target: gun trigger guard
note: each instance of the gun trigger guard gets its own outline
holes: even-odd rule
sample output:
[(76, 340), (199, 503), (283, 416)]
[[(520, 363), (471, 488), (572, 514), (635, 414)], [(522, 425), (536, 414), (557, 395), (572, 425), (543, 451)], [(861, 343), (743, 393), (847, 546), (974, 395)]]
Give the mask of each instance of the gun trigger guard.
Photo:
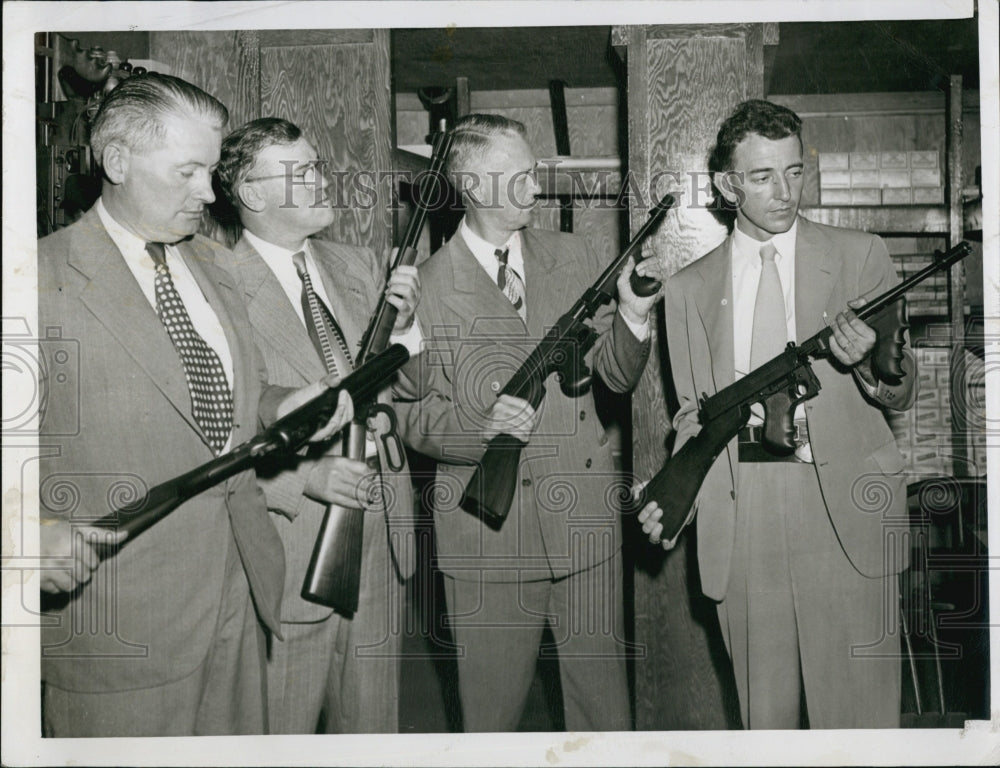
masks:
[(405, 454), (402, 442), (397, 429), (398, 424), (395, 412), (391, 407), (380, 402), (369, 409), (367, 424), (374, 437), (382, 469), (394, 472), (401, 472), (405, 465)]

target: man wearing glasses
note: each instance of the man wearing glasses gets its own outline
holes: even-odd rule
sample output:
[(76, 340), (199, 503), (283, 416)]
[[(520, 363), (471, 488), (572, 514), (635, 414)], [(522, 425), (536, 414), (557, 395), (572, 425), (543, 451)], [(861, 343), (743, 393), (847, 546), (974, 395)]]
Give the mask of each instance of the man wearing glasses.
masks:
[[(260, 482), (285, 547), (287, 564), (281, 625), (284, 641), (271, 643), (268, 661), (269, 720), (272, 734), (394, 732), (398, 731), (399, 641), (391, 616), (399, 610), (400, 583), (412, 574), (412, 493), (401, 451), (388, 458), (383, 440), (369, 439), (365, 459), (343, 457), (339, 440), (320, 455), (297, 456), (261, 474)], [(236, 277), (247, 305), (256, 344), (264, 357), (271, 383), (308, 381), (328, 372), (347, 373), (382, 291), (383, 267), (371, 249), (312, 238), (333, 223), (334, 212), (316, 150), (298, 127), (283, 119), (263, 118), (244, 125), (224, 139), (218, 173), (224, 192), (236, 208), (244, 229), (227, 267)], [(330, 504), (365, 510), (359, 609), (350, 617), (305, 600), (299, 595), (325, 509)], [(420, 335), (413, 316), (420, 292), (415, 267), (399, 266), (384, 287), (389, 302), (399, 310), (392, 341), (405, 343), (413, 355), (418, 351)], [(380, 493), (372, 494), (381, 472), (386, 484)]]

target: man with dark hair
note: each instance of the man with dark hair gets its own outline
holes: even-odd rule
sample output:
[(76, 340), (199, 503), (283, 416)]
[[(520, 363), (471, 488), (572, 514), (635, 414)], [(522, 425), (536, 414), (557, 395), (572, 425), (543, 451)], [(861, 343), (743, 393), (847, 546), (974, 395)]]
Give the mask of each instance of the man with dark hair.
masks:
[[(420, 267), (425, 296), (417, 314), (429, 341), (413, 402), (398, 410), (410, 445), (439, 462), (434, 498), (437, 562), (444, 575), (448, 619), (457, 645), (460, 698), (466, 731), (510, 731), (517, 728), (541, 652), (558, 657), (567, 730), (629, 730), (621, 576), (619, 505), (622, 485), (590, 394), (568, 399), (553, 380), (545, 383), (549, 393), (536, 413), (526, 401), (498, 393), (544, 334), (611, 262), (613, 254), (598, 255), (582, 237), (530, 228), (539, 187), (535, 177), (536, 161), (521, 123), (498, 115), (471, 114), (456, 122), (448, 167), (467, 209), (457, 235)], [(630, 263), (618, 281), (619, 303), (600, 312), (594, 323), (600, 336), (588, 361), (613, 391), (629, 391), (641, 375), (649, 350), (648, 313), (656, 297), (638, 298), (629, 287)], [(499, 531), (457, 505), (488, 440), (502, 431), (528, 443), (521, 455), (517, 495)], [(555, 647), (539, 647), (546, 622), (554, 635)], [(656, 277), (658, 265), (643, 262), (638, 270)]]
[[(701, 393), (714, 393), (778, 355), (788, 341), (803, 341), (829, 324), (831, 358), (812, 363), (822, 391), (794, 409), (797, 447), (792, 457), (774, 457), (759, 443), (763, 413), (755, 408), (749, 424), (714, 463), (696, 501), (699, 567), (704, 594), (718, 602), (718, 616), (732, 662), (745, 728), (799, 728), (802, 690), (810, 728), (898, 727), (900, 712), (899, 637), (891, 631), (898, 613), (897, 573), (906, 566), (906, 497), (902, 458), (880, 409), (906, 409), (913, 402), (915, 374), (912, 354), (905, 352), (903, 380), (894, 387), (876, 379), (870, 361), (877, 334), (851, 311), (898, 282), (883, 241), (866, 233), (815, 224), (798, 216), (803, 174), (801, 121), (791, 110), (762, 100), (741, 103), (721, 127), (711, 161), (715, 186), (736, 219), (725, 243), (670, 278), (666, 292), (668, 346), (680, 408), (675, 417), (675, 452), (699, 431), (698, 404)], [(653, 543), (661, 541), (660, 510), (651, 504), (639, 516)]]
[[(40, 469), (41, 547), (40, 585), (53, 612), (42, 628), (43, 730), (50, 736), (125, 736), (265, 733), (264, 631), (278, 632), (283, 570), (282, 546), (251, 471), (243, 472), (195, 496), (102, 563), (97, 546), (104, 532), (85, 524), (139, 500), (148, 489), (205, 463), (254, 435), (260, 419), (267, 422), (319, 393), (325, 385), (307, 386), (293, 396), (288, 388), (267, 387), (235, 280), (215, 264), (225, 249), (196, 234), (205, 205), (212, 201), (211, 181), (228, 115), (224, 106), (196, 87), (175, 77), (150, 74), (132, 77), (110, 93), (95, 118), (91, 144), (104, 172), (101, 198), (78, 222), (38, 242), (40, 335), (65, 340), (42, 348), (51, 378), (40, 429), (44, 451)], [(330, 429), (351, 418), (347, 401)]]
[[(396, 733), (398, 727), (401, 585), (414, 571), (412, 490), (401, 445), (393, 434), (372, 433), (365, 457), (345, 458), (339, 439), (325, 451), (274, 463), (258, 474), (286, 552), (285, 593), (281, 618), (283, 641), (271, 644), (268, 662), (269, 710), (271, 733)], [(224, 139), (218, 173), (224, 191), (238, 211), (244, 230), (225, 266), (236, 277), (246, 303), (255, 338), (272, 383), (297, 387), (331, 370), (348, 371), (383, 290), (383, 266), (371, 249), (313, 238), (332, 223), (334, 216), (327, 180), (314, 147), (295, 124), (273, 117), (248, 122)], [(325, 510), (328, 504), (365, 509), (359, 606), (351, 616), (301, 598), (300, 594)], [(394, 338), (418, 354), (421, 336), (413, 321), (420, 290), (415, 267), (399, 266), (384, 287), (389, 302), (398, 309)], [(327, 355), (319, 334), (327, 324), (332, 338)], [(381, 477), (386, 482), (381, 493), (371, 493)], [(384, 408), (390, 397), (388, 390), (380, 398)], [(329, 319), (317, 324), (314, 311)], [(376, 418), (392, 420), (391, 410)]]

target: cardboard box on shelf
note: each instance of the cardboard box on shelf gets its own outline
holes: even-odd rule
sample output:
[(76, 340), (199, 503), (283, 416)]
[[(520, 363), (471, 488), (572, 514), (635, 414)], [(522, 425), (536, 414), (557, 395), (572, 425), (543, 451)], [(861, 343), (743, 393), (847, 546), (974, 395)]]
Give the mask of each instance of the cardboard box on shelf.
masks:
[(880, 186), (884, 188), (886, 187), (893, 188), (907, 188), (911, 187), (910, 170), (902, 170), (884, 169), (880, 171)]
[(877, 169), (879, 166), (879, 152), (851, 152), (849, 156), (850, 167), (852, 170), (867, 169)]
[(849, 169), (850, 165), (849, 159), (850, 157), (849, 153), (839, 153), (821, 152), (818, 156), (818, 166), (820, 171), (835, 170), (845, 170)]
[(882, 190), (882, 205), (908, 205), (912, 203), (911, 189), (907, 187), (884, 187)]
[(879, 162), (880, 168), (887, 169), (905, 169), (909, 167), (908, 153), (905, 151), (884, 151), (879, 154)]
[(939, 168), (939, 154), (937, 150), (910, 150), (908, 153), (910, 168), (918, 169), (919, 168)]
[(913, 189), (912, 198), (914, 204), (936, 205), (944, 203), (944, 191), (943, 187), (915, 187)]

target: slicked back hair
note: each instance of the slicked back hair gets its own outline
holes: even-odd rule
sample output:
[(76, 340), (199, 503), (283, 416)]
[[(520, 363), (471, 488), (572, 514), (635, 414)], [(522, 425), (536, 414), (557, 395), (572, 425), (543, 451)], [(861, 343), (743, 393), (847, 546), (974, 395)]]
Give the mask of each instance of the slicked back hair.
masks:
[(446, 166), (446, 171), (455, 183), (456, 188), (460, 190), (461, 179), (456, 178), (456, 174), (468, 171), (474, 160), (488, 151), (492, 143), (498, 138), (527, 137), (527, 130), (522, 122), (499, 115), (482, 113), (473, 113), (460, 118), (453, 127), (453, 141), (450, 149)]
[(770, 140), (778, 140), (793, 136), (801, 137), (802, 122), (796, 113), (786, 107), (764, 100), (754, 100), (742, 101), (721, 125), (716, 142), (709, 159), (709, 171), (714, 172), (732, 171), (733, 155), (736, 147), (751, 134), (756, 134)]
[(199, 118), (223, 130), (229, 118), (228, 110), (222, 103), (195, 85), (176, 77), (155, 73), (148, 73), (130, 77), (114, 88), (103, 101), (94, 119), (91, 130), (91, 147), (95, 161), (103, 163), (103, 152), (110, 143), (119, 142), (138, 153), (160, 147), (165, 137), (165, 120), (171, 116)]
[(228, 200), (235, 206), (239, 205), (239, 188), (245, 182), (256, 162), (260, 152), (271, 146), (278, 145), (286, 146), (295, 143), (302, 135), (301, 129), (289, 121), (281, 118), (268, 117), (252, 120), (229, 134), (222, 142), (221, 157), (217, 172), (221, 188)]

